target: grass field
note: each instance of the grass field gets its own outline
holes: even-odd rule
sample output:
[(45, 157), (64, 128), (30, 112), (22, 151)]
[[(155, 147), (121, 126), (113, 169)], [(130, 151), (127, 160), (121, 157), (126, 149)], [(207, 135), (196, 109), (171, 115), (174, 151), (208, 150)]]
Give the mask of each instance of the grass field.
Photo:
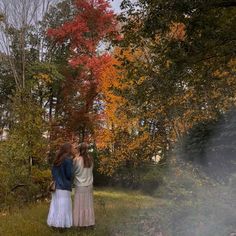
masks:
[(26, 207), (23, 209), (19, 209), (14, 212), (8, 213), (2, 213), (0, 217), (0, 235), (9, 236), (39, 236), (62, 235), (99, 235), (103, 236), (110, 235), (134, 235), (133, 232), (139, 234), (140, 226), (142, 227), (142, 223), (138, 222), (137, 218), (143, 219), (140, 215), (154, 207), (156, 203), (156, 199), (139, 193), (140, 192), (125, 192), (117, 190), (107, 189), (103, 189), (99, 190), (95, 190), (95, 203), (96, 225), (95, 229), (83, 230), (79, 231), (74, 229), (70, 229), (63, 232), (57, 232), (47, 226), (46, 221), (49, 204), (45, 202), (36, 204)]
[[(176, 191), (172, 188), (165, 187), (157, 190), (156, 198), (149, 196), (137, 191), (120, 190), (108, 188), (100, 189), (96, 189), (94, 193), (95, 197), (95, 207), (96, 225), (95, 229), (80, 230), (70, 229), (63, 232), (57, 232), (47, 226), (46, 221), (49, 206), (49, 202), (41, 202), (10, 212), (2, 212), (0, 215), (0, 236), (54, 236), (59, 235), (72, 236), (76, 235), (87, 236), (181, 236), (229, 236), (236, 232), (236, 204), (235, 189), (227, 186), (220, 186), (216, 187), (202, 186), (194, 191), (191, 185), (191, 192), (179, 185)], [(167, 193), (173, 195), (172, 197), (167, 195)]]

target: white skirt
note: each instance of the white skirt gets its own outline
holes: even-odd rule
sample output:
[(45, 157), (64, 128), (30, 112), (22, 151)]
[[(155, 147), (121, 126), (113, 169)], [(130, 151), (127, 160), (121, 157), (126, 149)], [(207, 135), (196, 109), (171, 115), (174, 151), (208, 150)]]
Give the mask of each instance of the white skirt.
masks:
[(49, 226), (61, 228), (69, 228), (71, 227), (73, 222), (72, 217), (72, 206), (71, 195), (71, 191), (55, 189), (57, 190), (52, 194), (52, 198), (51, 202), (48, 216), (47, 221), (47, 223)]

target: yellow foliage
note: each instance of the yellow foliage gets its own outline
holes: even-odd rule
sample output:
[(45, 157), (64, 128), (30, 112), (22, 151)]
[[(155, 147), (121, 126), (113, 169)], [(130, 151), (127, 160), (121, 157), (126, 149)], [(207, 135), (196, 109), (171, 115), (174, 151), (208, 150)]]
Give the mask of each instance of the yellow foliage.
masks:
[(35, 80), (36, 79), (47, 83), (51, 83), (52, 81), (52, 79), (50, 75), (42, 73), (40, 73), (38, 74), (33, 76)]

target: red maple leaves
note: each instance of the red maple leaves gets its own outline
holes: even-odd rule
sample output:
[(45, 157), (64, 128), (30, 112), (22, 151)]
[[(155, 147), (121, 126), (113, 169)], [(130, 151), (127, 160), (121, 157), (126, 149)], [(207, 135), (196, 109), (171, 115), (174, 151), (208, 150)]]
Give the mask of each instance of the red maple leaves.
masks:
[[(65, 83), (65, 90), (68, 97), (64, 102), (74, 98), (74, 102), (70, 101), (66, 106), (67, 112), (71, 113), (71, 119), (70, 124), (73, 124), (71, 128), (78, 131), (78, 127), (81, 127), (82, 122), (85, 130), (88, 125), (88, 121), (92, 116), (91, 124), (89, 126), (96, 122), (94, 111), (94, 103), (97, 98), (100, 78), (102, 69), (106, 63), (110, 60), (109, 54), (103, 50), (105, 43), (118, 38), (117, 25), (116, 17), (110, 7), (109, 3), (105, 0), (76, 0), (74, 2), (75, 14), (72, 20), (65, 23), (58, 28), (48, 30), (48, 35), (59, 44), (64, 43), (68, 43), (70, 52), (70, 57), (67, 59), (70, 66), (78, 71), (73, 88), (71, 88), (71, 78), (67, 78), (70, 82)], [(79, 102), (77, 98), (79, 94)]]

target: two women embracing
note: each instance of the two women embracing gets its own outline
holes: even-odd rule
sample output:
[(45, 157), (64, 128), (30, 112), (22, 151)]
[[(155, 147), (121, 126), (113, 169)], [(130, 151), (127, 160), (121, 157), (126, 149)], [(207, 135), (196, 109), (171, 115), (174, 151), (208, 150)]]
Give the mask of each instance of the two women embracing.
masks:
[[(52, 194), (52, 198), (51, 202), (48, 216), (47, 220), (47, 224), (52, 227), (58, 228), (83, 227), (95, 226), (95, 221), (93, 201), (93, 161), (92, 157), (88, 154), (88, 145), (85, 143), (81, 143), (78, 148), (78, 155), (74, 155), (72, 151), (72, 146), (69, 142), (60, 147), (60, 149), (56, 156), (52, 169), (52, 174), (55, 185), (55, 190)], [(75, 191), (73, 209), (72, 211), (72, 202), (71, 197), (72, 185), (76, 186), (75, 187)]]

